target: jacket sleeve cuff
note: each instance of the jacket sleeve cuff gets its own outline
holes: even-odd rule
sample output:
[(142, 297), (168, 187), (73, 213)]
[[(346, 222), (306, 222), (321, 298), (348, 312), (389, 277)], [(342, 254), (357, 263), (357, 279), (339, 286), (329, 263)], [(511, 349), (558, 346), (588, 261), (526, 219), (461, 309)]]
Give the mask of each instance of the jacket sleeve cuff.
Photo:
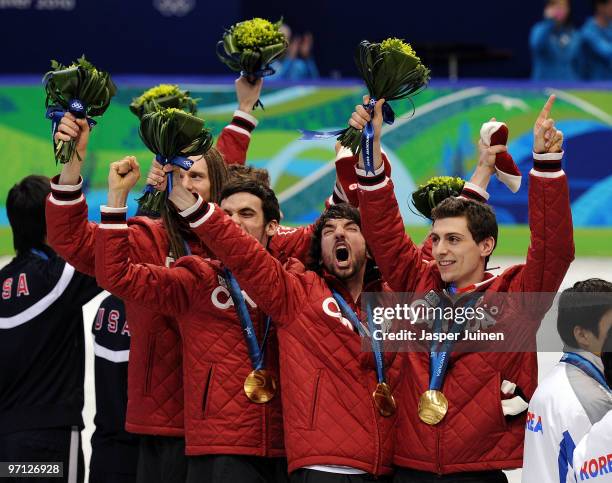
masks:
[(470, 182), (465, 182), (465, 183), (460, 196), (461, 197), (484, 203), (486, 203), (490, 196), (488, 192), (477, 185)]
[(49, 198), (49, 201), (57, 205), (72, 205), (77, 204), (83, 200), (82, 187), (83, 181), (82, 177), (79, 177), (79, 182), (75, 185), (59, 184), (60, 175), (57, 175), (51, 179), (51, 194)]
[(127, 220), (127, 206), (123, 207), (110, 207), (103, 205), (100, 208), (101, 218), (101, 222), (98, 228), (105, 229), (128, 229)]
[(366, 173), (366, 171), (355, 166), (355, 170), (357, 178), (358, 188), (364, 190), (368, 191), (372, 191), (384, 187), (388, 183), (389, 179), (385, 172), (385, 167), (384, 162), (380, 167), (375, 170), (374, 173)]
[(550, 178), (554, 178), (562, 176), (564, 173), (562, 169), (562, 160), (564, 153), (563, 151), (559, 153), (545, 153), (543, 154), (533, 153), (533, 168), (530, 173), (535, 176)]
[(211, 203), (205, 202), (201, 196), (200, 195), (194, 204), (194, 205), (179, 213), (189, 224), (191, 228), (196, 228), (208, 220), (214, 211), (214, 205)]
[(233, 115), (232, 121), (226, 128), (247, 136), (247, 137), (251, 138), (251, 133), (255, 128), (258, 124), (258, 120), (252, 115), (239, 110), (236, 110)]

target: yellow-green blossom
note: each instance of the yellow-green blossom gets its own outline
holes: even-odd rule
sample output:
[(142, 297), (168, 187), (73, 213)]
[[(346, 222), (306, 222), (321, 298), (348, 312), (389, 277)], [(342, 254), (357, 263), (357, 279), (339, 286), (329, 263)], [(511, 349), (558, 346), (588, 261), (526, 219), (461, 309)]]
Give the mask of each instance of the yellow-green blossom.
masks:
[(253, 19), (241, 22), (236, 24), (231, 28), (230, 32), (239, 48), (246, 49), (251, 48), (264, 47), (285, 42), (285, 38), (284, 33), (280, 32), (278, 23), (273, 23), (265, 19), (259, 18), (253, 18)]
[(426, 183), (420, 185), (419, 188), (424, 188), (428, 187), (432, 189), (438, 189), (442, 187), (448, 187), (454, 190), (459, 191), (463, 188), (464, 183), (465, 183), (463, 179), (459, 177), (443, 176), (438, 176), (430, 178)]
[(403, 41), (403, 40), (396, 38), (389, 38), (381, 42), (381, 50), (385, 51), (389, 51), (393, 50), (398, 51), (410, 56), (414, 57), (418, 59), (416, 53), (410, 44)]
[(135, 105), (141, 105), (145, 102), (157, 99), (161, 97), (170, 96), (178, 96), (183, 94), (178, 85), (165, 84), (161, 84), (147, 90), (139, 97), (134, 100)]

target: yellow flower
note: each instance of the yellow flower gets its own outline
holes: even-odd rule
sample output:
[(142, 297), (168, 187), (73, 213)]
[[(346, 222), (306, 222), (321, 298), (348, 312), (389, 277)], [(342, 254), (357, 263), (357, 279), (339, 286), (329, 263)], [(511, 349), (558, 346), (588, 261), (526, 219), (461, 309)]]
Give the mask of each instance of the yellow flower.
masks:
[(400, 39), (396, 38), (389, 38), (380, 43), (381, 50), (386, 51), (390, 51), (392, 50), (401, 52), (405, 54), (419, 59), (415, 52), (409, 43), (407, 43)]
[(229, 32), (235, 40), (238, 47), (242, 49), (255, 48), (259, 48), (284, 42), (285, 38), (278, 25), (272, 23), (266, 19), (258, 18), (253, 19), (241, 22), (234, 25)]
[(147, 90), (139, 97), (134, 101), (135, 105), (139, 106), (146, 102), (162, 97), (175, 95), (179, 95), (183, 94), (178, 85), (165, 84), (161, 84)]

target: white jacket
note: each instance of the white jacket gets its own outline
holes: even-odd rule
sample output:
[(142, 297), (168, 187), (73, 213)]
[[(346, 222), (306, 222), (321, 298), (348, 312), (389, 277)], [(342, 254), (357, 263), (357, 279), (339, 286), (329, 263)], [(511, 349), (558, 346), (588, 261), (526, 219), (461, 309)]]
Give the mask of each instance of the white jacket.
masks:
[[(524, 463), (522, 474), (522, 483), (574, 483), (573, 455), (576, 445), (591, 428), (593, 424), (601, 420), (612, 407), (612, 395), (593, 378), (575, 366), (564, 362), (559, 362), (551, 372), (545, 377), (536, 390), (529, 404), (525, 434)], [(590, 353), (575, 350), (576, 353), (592, 362), (603, 372), (603, 364), (600, 358)]]
[(612, 483), (612, 409), (598, 422), (593, 425), (591, 429), (582, 439), (574, 451), (574, 462), (573, 466), (576, 479), (577, 482), (588, 481), (595, 483)]

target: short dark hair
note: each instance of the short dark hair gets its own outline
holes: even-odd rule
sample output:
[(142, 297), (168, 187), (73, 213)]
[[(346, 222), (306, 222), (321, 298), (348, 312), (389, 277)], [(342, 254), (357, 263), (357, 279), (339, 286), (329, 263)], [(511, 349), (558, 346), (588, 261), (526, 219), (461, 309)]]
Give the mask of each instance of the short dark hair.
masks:
[[(455, 217), (466, 217), (468, 229), (477, 244), (489, 237), (493, 237), (494, 241), (494, 250), (497, 244), (498, 234), (498, 226), (495, 214), (491, 206), (481, 202), (460, 197), (449, 197), (438, 204), (431, 212), (432, 223), (439, 219)], [(485, 260), (485, 266), (489, 259), (488, 255)]]
[(558, 333), (565, 344), (576, 348), (578, 344), (574, 336), (574, 327), (579, 326), (590, 331), (599, 338), (599, 323), (601, 319), (612, 307), (612, 283), (598, 278), (593, 278), (577, 282), (570, 288), (563, 291), (559, 299), (557, 322)]
[(22, 253), (33, 248), (42, 248), (46, 239), (46, 227), (45, 208), (46, 198), (51, 190), (49, 177), (37, 175), (31, 175), (26, 177), (10, 189), (6, 202), (7, 215), (13, 232), (13, 245), (17, 253)]
[(275, 220), (280, 221), (280, 207), (276, 195), (272, 189), (262, 184), (252, 180), (237, 179), (225, 185), (221, 192), (219, 200), (220, 202), (234, 194), (242, 192), (247, 192), (259, 198), (262, 202), (262, 206), (265, 223)]
[(255, 181), (268, 187), (270, 187), (270, 179), (268, 170), (264, 168), (257, 168), (252, 166), (237, 164), (227, 164), (227, 169), (230, 181), (239, 180), (250, 180)]
[(608, 386), (612, 387), (612, 330), (609, 330), (608, 334), (604, 342), (602, 353), (601, 357), (604, 365), (604, 373)]
[(318, 272), (320, 269), (320, 261), (322, 260), (321, 241), (323, 229), (328, 221), (334, 219), (344, 219), (351, 220), (361, 228), (361, 220), (360, 213), (358, 209), (346, 203), (341, 203), (331, 206), (324, 211), (316, 222), (313, 232), (309, 251), (308, 262), (308, 269)]

